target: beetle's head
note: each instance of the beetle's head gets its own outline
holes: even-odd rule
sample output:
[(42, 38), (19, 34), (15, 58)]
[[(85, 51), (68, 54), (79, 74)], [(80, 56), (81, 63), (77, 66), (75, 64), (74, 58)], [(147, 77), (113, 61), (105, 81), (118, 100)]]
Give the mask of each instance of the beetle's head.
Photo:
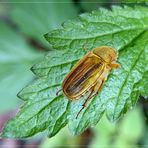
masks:
[(100, 46), (102, 47), (97, 47), (92, 50), (93, 53), (98, 56), (102, 58), (105, 62), (110, 63), (116, 60), (117, 56), (117, 54), (116, 50), (108, 46)]

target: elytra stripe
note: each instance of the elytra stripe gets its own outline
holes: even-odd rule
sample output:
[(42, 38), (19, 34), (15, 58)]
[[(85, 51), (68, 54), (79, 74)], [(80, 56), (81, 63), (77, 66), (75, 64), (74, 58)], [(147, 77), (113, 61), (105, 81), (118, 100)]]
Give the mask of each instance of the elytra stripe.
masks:
[(84, 80), (87, 80), (91, 75), (101, 64), (102, 63), (98, 63), (94, 65), (90, 68), (88, 70), (85, 74), (84, 72), (84, 75), (83, 75), (72, 85), (68, 88), (68, 91), (72, 92), (73, 91), (80, 85), (86, 81)]

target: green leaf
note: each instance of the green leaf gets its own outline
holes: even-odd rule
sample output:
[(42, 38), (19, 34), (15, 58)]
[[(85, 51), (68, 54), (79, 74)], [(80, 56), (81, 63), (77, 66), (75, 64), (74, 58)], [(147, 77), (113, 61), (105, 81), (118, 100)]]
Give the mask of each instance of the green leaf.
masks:
[(148, 0), (121, 0), (122, 3), (129, 3), (127, 4), (132, 3), (130, 4), (137, 3), (141, 3), (148, 2)]
[(4, 18), (5, 17), (6, 17), (8, 11), (8, 7), (6, 3), (1, 3), (0, 8), (0, 19)]
[[(19, 1), (14, 0), (14, 3), (11, 3), (11, 8), (12, 6), (10, 13), (11, 16), (13, 21), (18, 25), (22, 32), (34, 39), (35, 39), (40, 43), (41, 43), (47, 47), (49, 47), (49, 46), (43, 37), (43, 34), (48, 31), (56, 28), (60, 26), (58, 25), (62, 23), (66, 20), (74, 17), (77, 15), (77, 11), (72, 3), (72, 0), (61, 0), (59, 3), (59, 0), (47, 0), (49, 1), (44, 0), (40, 0), (36, 2), (36, 0), (30, 0), (29, 3), (24, 3), (24, 0), (17, 0)], [(66, 14), (65, 12), (66, 9)]]
[(96, 0), (81, 0), (79, 3), (79, 5), (83, 8), (81, 9), (86, 11), (86, 12), (98, 9), (99, 7), (103, 6), (107, 5), (105, 6), (110, 5), (110, 2), (107, 0), (98, 0), (100, 1)]
[[(142, 108), (139, 107), (141, 106), (138, 106), (128, 113), (123, 119), (118, 122), (114, 123), (109, 122), (103, 115), (103, 117), (99, 123), (93, 130), (94, 134), (94, 138), (92, 140), (90, 144), (90, 148), (96, 148), (98, 145), (102, 147), (105, 145), (112, 145), (112, 147), (117, 148), (124, 147), (129, 148), (127, 147), (131, 148), (131, 145), (136, 145), (139, 140), (140, 140), (143, 135), (144, 137), (144, 131), (146, 127), (145, 123), (144, 125), (144, 120), (145, 120), (142, 112)], [(134, 129), (134, 132), (131, 132), (131, 129)], [(134, 120), (134, 125), (133, 123)]]
[[(108, 119), (112, 121), (116, 120), (128, 110), (128, 109), (134, 107), (139, 95), (142, 95), (144, 91), (142, 83), (145, 73), (147, 73), (147, 65), (148, 39), (148, 8), (140, 7), (131, 8), (125, 6), (124, 8), (115, 6), (111, 11), (102, 8), (91, 13), (82, 14), (77, 20), (66, 22), (61, 28), (48, 33), (45, 37), (55, 50), (46, 55), (45, 59), (41, 62), (33, 66), (32, 70), (38, 78), (34, 83), (25, 88), (19, 93), (19, 97), (26, 101), (26, 102), (16, 117), (7, 123), (3, 131), (3, 137), (28, 137), (33, 135), (46, 129), (50, 137), (55, 135), (59, 130), (67, 124), (72, 134), (76, 135), (81, 133), (89, 127), (96, 125), (106, 111)], [(117, 61), (121, 66), (117, 69), (111, 72), (101, 91), (97, 96), (90, 100), (86, 108), (81, 113), (78, 119), (76, 119), (76, 115), (81, 108), (83, 103), (87, 96), (87, 95), (76, 101), (68, 101), (68, 99), (61, 94), (57, 98), (56, 93), (61, 87), (61, 83), (66, 74), (68, 73), (77, 60), (79, 60), (87, 51), (85, 50), (90, 50), (95, 47), (103, 45), (110, 46), (118, 50), (119, 56)], [(144, 89), (148, 90), (148, 88)]]
[[(124, 138), (127, 142), (130, 138), (131, 140), (129, 141), (134, 141), (136, 143), (138, 140), (139, 139), (141, 138), (143, 133), (144, 133), (145, 126), (144, 121), (143, 112), (142, 114), (142, 109), (139, 108), (141, 107), (137, 107), (130, 112), (129, 113), (120, 124), (119, 122), (120, 125), (119, 132), (119, 137), (123, 137), (121, 139), (123, 140)], [(132, 127), (134, 130), (134, 132), (131, 132)], [(134, 124), (132, 124), (132, 121), (134, 121)]]
[(46, 147), (50, 148), (54, 148), (58, 146), (62, 147), (66, 147), (71, 148), (75, 145), (79, 145), (80, 141), (81, 136), (80, 138), (80, 136), (75, 137), (71, 136), (69, 136), (69, 133), (67, 128), (65, 128), (59, 132), (55, 137), (49, 138), (44, 138), (41, 142), (39, 148), (48, 148)]
[(17, 98), (16, 96), (19, 90), (30, 81), (33, 79), (33, 76), (29, 70), (32, 64), (36, 62), (41, 56), (41, 54), (37, 52), (25, 42), (25, 41), (20, 35), (13, 31), (4, 23), (0, 23), (0, 46), (1, 44), (0, 53), (0, 69), (1, 67), (0, 74), (0, 101), (0, 112), (8, 111), (8, 110), (16, 108), (18, 104)]

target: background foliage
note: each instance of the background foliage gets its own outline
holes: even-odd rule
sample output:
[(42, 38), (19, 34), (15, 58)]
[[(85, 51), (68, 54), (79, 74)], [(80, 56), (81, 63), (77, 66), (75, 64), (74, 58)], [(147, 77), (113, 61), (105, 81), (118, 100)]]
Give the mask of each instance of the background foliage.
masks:
[[(120, 114), (126, 112), (128, 106), (135, 105), (136, 99), (139, 92), (145, 96), (147, 96), (147, 83), (146, 85), (147, 76), (146, 71), (144, 66), (147, 58), (140, 58), (143, 60), (136, 62), (138, 54), (144, 56), (147, 49), (147, 12), (145, 8), (138, 7), (134, 9), (128, 7), (123, 11), (118, 7), (114, 8), (112, 13), (102, 8), (98, 13), (101, 14), (99, 21), (97, 18), (97, 12), (93, 12), (93, 15), (87, 14), (81, 15), (80, 20), (72, 21), (63, 24), (64, 30), (62, 29), (49, 33), (46, 37), (53, 47), (61, 51), (50, 51), (47, 55), (44, 60), (35, 65), (32, 69), (39, 79), (34, 81), (31, 85), (24, 89), (19, 95), (23, 100), (27, 101), (23, 109), (18, 115), (16, 119), (9, 122), (5, 131), (5, 136), (10, 137), (27, 137), (32, 135), (39, 131), (42, 131), (46, 128), (48, 128), (48, 135), (51, 136), (55, 135), (61, 128), (67, 124), (68, 120), (66, 117), (69, 113), (69, 128), (73, 134), (77, 134), (83, 131), (89, 124), (96, 124), (104, 111), (105, 105), (101, 106), (100, 102), (107, 100), (103, 98), (98, 103), (95, 98), (90, 104), (90, 106), (84, 114), (80, 117), (79, 121), (72, 122), (84, 99), (70, 104), (68, 101), (61, 96), (55, 98), (55, 93), (60, 87), (60, 83), (73, 64), (82, 56), (87, 52), (82, 49), (84, 44), (86, 44), (87, 50), (102, 44), (113, 46), (120, 51), (119, 63), (125, 63), (124, 56), (129, 59), (133, 58), (133, 61), (129, 62), (128, 66), (124, 65), (119, 71), (114, 71), (111, 75), (99, 97), (100, 98), (101, 96), (110, 85), (114, 86), (113, 79), (117, 79), (118, 74), (123, 73), (119, 79), (123, 81), (128, 76), (127, 82), (125, 82), (125, 86), (128, 85), (128, 93), (125, 95), (126, 87), (119, 87), (119, 90), (122, 89), (121, 98), (118, 99), (118, 103), (116, 111), (112, 112), (116, 97), (112, 98), (108, 106), (107, 116), (112, 120), (119, 118)], [(0, 63), (4, 70), (0, 74), (2, 82), (1, 89), (3, 95), (6, 99), (1, 100), (3, 101), (10, 98), (15, 99), (9, 103), (3, 103), (5, 106), (0, 107), (3, 112), (16, 106), (17, 99), (15, 97), (18, 91), (19, 90), (32, 79), (34, 79), (29, 69), (36, 61), (40, 59), (43, 51), (51, 50), (51, 46), (48, 46), (47, 42), (43, 39), (42, 35), (50, 30), (57, 28), (60, 23), (70, 18), (74, 18), (79, 11), (83, 11), (96, 9), (96, 5), (92, 5), (82, 2), (74, 4), (73, 2), (65, 4), (61, 3), (41, 3), (33, 3), (28, 8), (28, 4), (16, 3), (11, 4), (8, 6), (4, 4), (2, 5), (9, 10), (7, 14), (2, 11), (2, 20), (4, 20), (0, 27), (2, 28), (1, 35), (2, 54)], [(91, 132), (96, 133), (94, 137), (101, 135), (102, 139), (96, 144), (94, 139), (90, 145), (102, 145), (110, 144), (117, 145), (136, 144), (138, 140), (146, 136), (140, 134), (147, 128), (143, 119), (137, 121), (137, 133), (135, 137), (129, 136), (130, 142), (126, 140), (129, 123), (131, 118), (135, 121), (139, 117), (135, 117), (133, 113), (129, 119), (123, 119), (123, 125), (118, 123), (110, 128), (112, 132), (111, 133), (120, 133), (118, 138), (112, 143), (108, 142), (112, 138), (109, 130), (106, 135), (104, 131), (97, 130)], [(107, 122), (105, 118), (103, 118), (97, 127), (101, 128), (101, 123), (104, 128)], [(79, 137), (74, 140), (74, 144), (81, 143), (84, 137)], [(67, 8), (67, 4), (71, 8), (69, 13), (63, 13), (61, 12)], [(101, 36), (96, 38), (96, 31), (103, 27), (102, 32), (97, 33)], [(140, 108), (135, 110), (136, 114), (143, 114)], [(56, 138), (60, 140), (59, 145), (62, 145), (62, 136), (58, 137), (59, 133)], [(41, 146), (49, 145), (50, 141), (46, 140)], [(133, 96), (133, 100), (129, 101), (127, 97), (129, 94)], [(8, 86), (10, 91), (13, 96), (7, 96)], [(69, 142), (67, 131), (65, 131), (65, 137)], [(96, 112), (90, 111), (97, 105)], [(105, 3), (99, 3), (98, 5), (104, 6), (108, 5)], [(84, 25), (84, 27), (89, 33), (82, 29), (80, 25)], [(88, 117), (94, 119), (89, 123)], [(141, 141), (146, 144), (145, 137)], [(97, 115), (101, 108), (100, 116)], [(57, 77), (56, 73), (60, 73), (59, 77)], [(130, 81), (134, 81), (134, 87)], [(124, 129), (125, 125), (125, 131), (121, 131), (120, 129)], [(72, 145), (72, 143), (68, 143), (65, 145)], [(48, 8), (51, 12), (48, 15)], [(120, 82), (116, 87), (121, 86)], [(70, 56), (72, 61), (68, 61)], [(128, 72), (129, 70), (132, 70), (129, 75)], [(16, 127), (16, 123), (21, 125)], [(138, 49), (135, 51), (131, 50), (133, 49)], [(109, 127), (112, 123), (108, 123)], [(12, 52), (12, 49), (17, 52)], [(30, 116), (30, 111), (33, 114)], [(72, 33), (67, 34), (68, 31)], [(125, 36), (124, 40), (121, 39)], [(130, 54), (128, 51), (130, 48)], [(74, 115), (70, 114), (74, 112)]]

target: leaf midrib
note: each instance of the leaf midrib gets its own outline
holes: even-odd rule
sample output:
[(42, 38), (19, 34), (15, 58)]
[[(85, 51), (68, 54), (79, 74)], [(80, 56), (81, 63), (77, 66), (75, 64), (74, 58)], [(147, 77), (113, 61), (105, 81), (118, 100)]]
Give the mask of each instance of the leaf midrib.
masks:
[[(55, 36), (52, 36), (52, 40), (54, 37), (54, 39), (58, 39), (71, 40), (82, 40), (86, 39), (84, 40), (91, 39), (95, 39), (95, 38), (104, 36), (118, 33), (125, 31), (131, 31), (139, 29), (140, 30), (147, 30), (148, 28), (148, 27), (134, 27), (132, 28), (131, 26), (130, 28), (124, 29), (119, 29), (118, 31), (103, 33), (105, 34), (98, 34), (94, 36), (90, 37), (85, 37), (81, 38), (83, 37), (79, 38), (73, 38), (67, 37), (67, 38)], [(50, 38), (49, 34), (46, 34), (48, 35), (44, 37), (50, 42), (48, 38)]]

